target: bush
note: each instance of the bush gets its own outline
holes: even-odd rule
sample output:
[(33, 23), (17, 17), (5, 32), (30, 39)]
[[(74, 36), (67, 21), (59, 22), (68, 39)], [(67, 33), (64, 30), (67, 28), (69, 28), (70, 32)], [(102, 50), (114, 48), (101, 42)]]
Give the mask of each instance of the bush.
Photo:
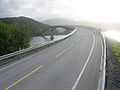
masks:
[(2, 55), (10, 53), (18, 50), (21, 49), (29, 47), (30, 35), (29, 31), (27, 27), (22, 25), (23, 26), (20, 26), (17, 24), (16, 23), (8, 25), (3, 23), (0, 21), (0, 55)]

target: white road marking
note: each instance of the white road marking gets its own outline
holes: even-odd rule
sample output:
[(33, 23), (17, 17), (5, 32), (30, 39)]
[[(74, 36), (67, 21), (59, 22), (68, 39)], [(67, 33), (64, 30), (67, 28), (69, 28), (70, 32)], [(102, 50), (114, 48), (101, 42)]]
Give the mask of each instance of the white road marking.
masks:
[[(32, 55), (23, 59), (24, 60), (21, 60), (9, 65), (2, 68), (0, 70), (1, 71), (15, 65), (22, 62), (27, 60), (35, 56), (37, 56), (42, 53), (38, 53), (33, 55)], [(51, 55), (55, 52), (53, 52), (48, 55)], [(44, 59), (44, 55), (43, 58), (40, 59)]]
[(24, 61), (31, 58), (32, 57), (36, 55), (32, 55), (28, 57), (23, 59), (23, 60), (18, 61), (15, 63), (9, 65), (0, 69), (1, 70), (3, 70), (14, 65)]
[(86, 67), (89, 61), (94, 48), (95, 44), (95, 36), (96, 35), (92, 34), (94, 38), (93, 44), (90, 52), (86, 62), (83, 67), (82, 70), (79, 75), (76, 81), (75, 82), (75, 83), (72, 88), (72, 90), (75, 90), (76, 87), (81, 78)]

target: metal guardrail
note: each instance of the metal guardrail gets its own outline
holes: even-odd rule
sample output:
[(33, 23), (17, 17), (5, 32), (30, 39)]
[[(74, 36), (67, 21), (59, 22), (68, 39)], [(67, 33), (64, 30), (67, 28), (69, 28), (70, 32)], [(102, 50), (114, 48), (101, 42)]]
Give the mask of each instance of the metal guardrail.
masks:
[(19, 55), (26, 52), (39, 48), (43, 46), (51, 44), (55, 42), (57, 42), (66, 38), (70, 36), (76, 32), (76, 29), (73, 30), (75, 31), (73, 31), (69, 34), (61, 38), (54, 41), (49, 41), (38, 45), (34, 46), (24, 49), (23, 49), (19, 51), (18, 51), (8, 54), (1, 56), (0, 55), (0, 60), (6, 59), (14, 56)]
[(100, 32), (99, 32), (100, 31), (96, 28), (89, 27), (93, 33), (97, 33), (95, 30), (94, 32), (95, 29), (98, 30), (98, 31), (102, 38), (103, 45), (102, 50), (102, 57), (100, 69), (101, 73), (100, 71), (100, 77), (98, 82), (98, 86), (97, 90), (107, 90), (107, 84), (106, 79), (107, 81), (107, 77), (106, 74), (107, 76), (106, 72), (107, 74), (106, 69), (106, 43), (105, 36)]
[(100, 86), (98, 90), (107, 90), (106, 85), (106, 45), (105, 36), (101, 34), (102, 35), (103, 43), (103, 47), (102, 58), (103, 56), (102, 61), (102, 70), (100, 78)]
[[(107, 84), (106, 79), (107, 81), (107, 77), (106, 74), (107, 76), (106, 67), (106, 52), (107, 54), (106, 49), (106, 42), (105, 37), (101, 32), (100, 33), (98, 29), (99, 34), (101, 35), (103, 44), (102, 53), (102, 58), (100, 70), (101, 70), (100, 74), (100, 78), (98, 82), (98, 86), (97, 90), (107, 90)], [(96, 29), (97, 31), (97, 28), (89, 27), (91, 29), (93, 33), (97, 33), (98, 32), (94, 31)], [(92, 29), (93, 29), (94, 30), (92, 30)]]
[(103, 72), (102, 77), (103, 75), (102, 82), (102, 89), (100, 90), (107, 90), (106, 87), (106, 45), (105, 36), (103, 35), (102, 34), (103, 38)]

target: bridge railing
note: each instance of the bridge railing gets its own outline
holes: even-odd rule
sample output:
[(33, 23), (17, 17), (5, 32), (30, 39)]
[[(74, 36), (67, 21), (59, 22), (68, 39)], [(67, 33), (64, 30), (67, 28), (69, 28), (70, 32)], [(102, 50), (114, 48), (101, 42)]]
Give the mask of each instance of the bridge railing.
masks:
[(19, 55), (32, 50), (42, 47), (46, 45), (49, 45), (55, 42), (57, 42), (66, 38), (70, 36), (76, 32), (76, 29), (74, 29), (71, 33), (63, 37), (53, 41), (44, 42), (44, 43), (34, 46), (24, 49), (18, 51), (8, 54), (1, 56), (0, 55), (0, 60), (2, 60), (15, 56)]

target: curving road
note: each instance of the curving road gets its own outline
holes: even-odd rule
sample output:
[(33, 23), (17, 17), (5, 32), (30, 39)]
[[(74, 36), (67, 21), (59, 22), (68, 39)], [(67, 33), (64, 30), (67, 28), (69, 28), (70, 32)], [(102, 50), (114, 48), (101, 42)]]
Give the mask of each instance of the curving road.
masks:
[(102, 53), (102, 38), (99, 32), (98, 32), (94, 30), (89, 30), (89, 28), (80, 27), (76, 27), (76, 33), (70, 37), (54, 45), (44, 49), (38, 52), (24, 58), (19, 61), (13, 63), (0, 69), (0, 90), (97, 90), (100, 74), (100, 65)]

